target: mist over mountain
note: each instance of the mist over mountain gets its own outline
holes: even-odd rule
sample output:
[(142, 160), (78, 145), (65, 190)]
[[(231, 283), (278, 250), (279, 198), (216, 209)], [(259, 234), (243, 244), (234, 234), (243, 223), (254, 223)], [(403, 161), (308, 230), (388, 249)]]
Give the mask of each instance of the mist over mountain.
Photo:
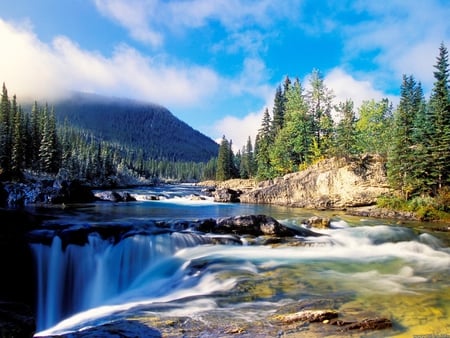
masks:
[(218, 145), (215, 141), (196, 130), (177, 118), (166, 108), (157, 104), (140, 102), (135, 100), (120, 98), (100, 96), (100, 95), (75, 92), (70, 97), (54, 103), (54, 107), (58, 124), (67, 124), (85, 131), (102, 140), (115, 143), (134, 149), (143, 151), (144, 158), (159, 160), (205, 162), (216, 156), (218, 152)]

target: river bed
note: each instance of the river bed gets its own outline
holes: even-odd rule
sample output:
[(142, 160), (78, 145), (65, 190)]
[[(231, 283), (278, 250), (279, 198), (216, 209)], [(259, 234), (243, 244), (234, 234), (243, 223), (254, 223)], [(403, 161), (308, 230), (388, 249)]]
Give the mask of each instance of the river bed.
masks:
[[(84, 227), (98, 225), (139, 224), (154, 221), (192, 220), (254, 214), (266, 214), (291, 227), (302, 227), (303, 220), (314, 215), (331, 217), (331, 229), (312, 229), (325, 236), (305, 238), (302, 246), (272, 245), (249, 245), (246, 238), (242, 238), (242, 245), (220, 245), (212, 243), (204, 234), (183, 232), (143, 234), (139, 233), (115, 243), (91, 234), (86, 245), (64, 245), (59, 237), (55, 237), (50, 244), (32, 244), (38, 271), (38, 336), (68, 334), (120, 320), (133, 318), (140, 323), (154, 327), (155, 335), (178, 336), (212, 335), (231, 336), (297, 336), (350, 335), (327, 326), (298, 324), (281, 327), (276, 320), (278, 314), (307, 309), (326, 308), (336, 310), (343, 321), (367, 317), (389, 318), (393, 324), (392, 329), (363, 333), (369, 337), (409, 337), (428, 334), (443, 337), (450, 334), (450, 254), (448, 233), (431, 231), (437, 227), (424, 223), (396, 224), (395, 220), (363, 219), (338, 212), (322, 212), (275, 206), (217, 203), (204, 196), (199, 188), (189, 185), (145, 187), (126, 190), (138, 201), (117, 203), (101, 202), (52, 210), (53, 219), (46, 224)], [(160, 200), (151, 200), (156, 195)]]

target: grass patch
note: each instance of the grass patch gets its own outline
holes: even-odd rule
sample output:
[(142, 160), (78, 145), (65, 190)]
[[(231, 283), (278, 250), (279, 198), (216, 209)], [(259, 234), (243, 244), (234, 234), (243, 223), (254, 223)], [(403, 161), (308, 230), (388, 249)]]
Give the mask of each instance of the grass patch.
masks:
[(414, 213), (420, 220), (427, 221), (450, 221), (450, 191), (447, 187), (440, 190), (436, 197), (432, 197), (426, 196), (427, 197), (416, 196), (407, 200), (398, 196), (391, 195), (387, 196), (380, 196), (377, 200), (377, 207), (398, 211)]

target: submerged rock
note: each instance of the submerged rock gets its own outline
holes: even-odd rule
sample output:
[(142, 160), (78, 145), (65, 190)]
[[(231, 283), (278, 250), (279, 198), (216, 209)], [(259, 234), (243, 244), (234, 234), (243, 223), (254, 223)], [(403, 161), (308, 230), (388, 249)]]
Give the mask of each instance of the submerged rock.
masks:
[(280, 321), (284, 323), (290, 323), (302, 321), (311, 323), (314, 322), (322, 322), (331, 320), (338, 317), (338, 312), (334, 310), (306, 310), (290, 314), (277, 315), (273, 318)]

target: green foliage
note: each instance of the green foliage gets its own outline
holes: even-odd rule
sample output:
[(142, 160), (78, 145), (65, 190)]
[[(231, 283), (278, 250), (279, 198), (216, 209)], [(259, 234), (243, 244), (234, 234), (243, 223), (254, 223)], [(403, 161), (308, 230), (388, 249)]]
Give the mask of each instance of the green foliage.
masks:
[(356, 133), (356, 140), (355, 145), (357, 153), (374, 153), (386, 156), (388, 152), (390, 144), (392, 119), (391, 118), (391, 111), (392, 107), (387, 99), (384, 99), (378, 102), (374, 100), (364, 101), (359, 109), (359, 117), (355, 123)]

